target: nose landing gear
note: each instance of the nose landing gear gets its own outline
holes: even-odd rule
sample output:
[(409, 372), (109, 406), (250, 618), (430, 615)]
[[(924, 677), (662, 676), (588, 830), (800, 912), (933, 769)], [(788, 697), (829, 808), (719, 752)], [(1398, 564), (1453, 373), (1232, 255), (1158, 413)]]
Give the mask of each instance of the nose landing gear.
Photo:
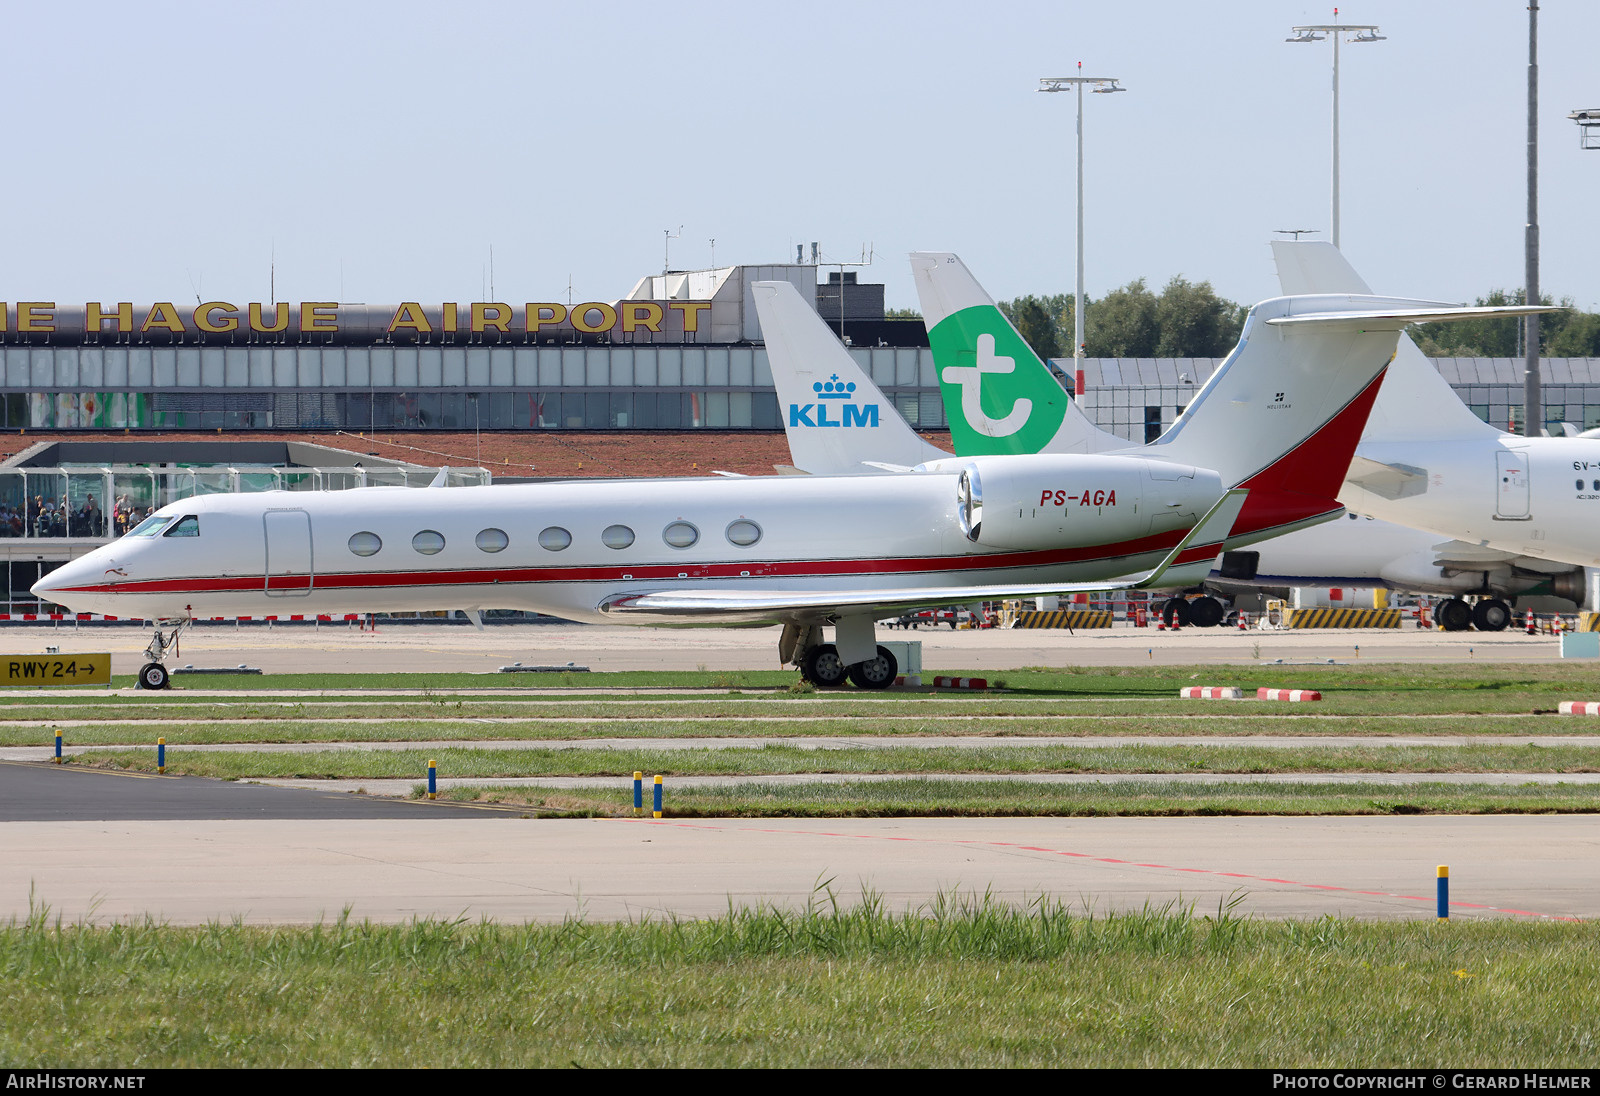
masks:
[[(146, 690), (163, 690), (170, 686), (170, 674), (163, 662), (169, 651), (177, 654), (179, 633), (190, 621), (186, 619), (157, 621), (152, 639), (144, 653), (149, 662), (142, 666), (137, 675), (137, 687)], [(163, 627), (170, 626), (170, 631), (163, 633)]]

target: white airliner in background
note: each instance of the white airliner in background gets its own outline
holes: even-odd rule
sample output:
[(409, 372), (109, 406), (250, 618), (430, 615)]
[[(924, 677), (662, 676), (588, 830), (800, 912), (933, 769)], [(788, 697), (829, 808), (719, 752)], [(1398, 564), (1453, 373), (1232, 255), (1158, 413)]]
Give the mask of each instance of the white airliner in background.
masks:
[[(817, 684), (886, 688), (898, 671), (892, 653), (875, 643), (875, 619), (899, 609), (1124, 586), (1191, 584), (1206, 576), (1219, 550), (1338, 516), (1338, 471), (1346, 467), (1401, 328), (1415, 321), (1524, 312), (1528, 309), (1464, 309), (1402, 299), (1339, 295), (1274, 298), (1251, 309), (1239, 344), (1161, 447), (1118, 454), (997, 455), (955, 460), (946, 468), (880, 475), (589, 481), (426, 490), (371, 488), (331, 493), (273, 492), (195, 497), (165, 506), (129, 535), (52, 571), (32, 588), (39, 597), (82, 611), (166, 621), (175, 629), (196, 617), (493, 608), (528, 609), (578, 621), (625, 623), (782, 623), (779, 656)], [(762, 282), (752, 288), (765, 330), (773, 301), (799, 296), (788, 282)], [(140, 678), (148, 687), (166, 684), (160, 631)]]
[[(1440, 542), (1439, 534), (1351, 513), (1348, 520), (1282, 536), (1224, 556), (1205, 586), (1227, 593), (1301, 586), (1380, 586), (1416, 592), (1486, 595), (1473, 607), (1456, 595), (1439, 606), (1438, 618), (1448, 628), (1504, 629), (1512, 613), (1500, 598), (1536, 590), (1583, 602), (1585, 570), (1575, 563), (1523, 555), (1459, 541)], [(1159, 452), (1159, 445), (1137, 449), (1090, 422), (955, 255), (919, 253), (911, 258), (958, 455), (1042, 452)], [(847, 387), (874, 412), (852, 416), (861, 429), (820, 429), (792, 413), (786, 421), (796, 466), (815, 472), (866, 471), (948, 457), (913, 433), (846, 351), (825, 331), (811, 334), (795, 353), (769, 352), (782, 407), (803, 406), (813, 386)], [(1380, 421), (1392, 433), (1409, 418), (1427, 416), (1408, 407), (1444, 408), (1438, 433), (1465, 437), (1485, 431), (1497, 435), (1468, 411), (1411, 341), (1402, 336), (1365, 433), (1369, 440)], [(1286, 293), (1368, 292), (1331, 244), (1274, 244)], [(1223, 607), (1213, 598), (1171, 599), (1165, 610), (1189, 623), (1212, 625), (1223, 619)], [(1421, 398), (1413, 392), (1431, 377), (1435, 387)], [(1358, 459), (1352, 477), (1374, 471)], [(1349, 506), (1362, 506), (1349, 494), (1340, 495)]]

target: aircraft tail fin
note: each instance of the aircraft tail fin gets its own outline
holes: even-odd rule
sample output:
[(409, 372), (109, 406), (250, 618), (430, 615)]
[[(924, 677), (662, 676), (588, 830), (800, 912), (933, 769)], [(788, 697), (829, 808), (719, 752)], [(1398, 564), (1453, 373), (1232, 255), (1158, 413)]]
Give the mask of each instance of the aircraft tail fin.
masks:
[[(1463, 403), (1432, 362), (1417, 347), (1408, 335), (1402, 335), (1362, 437), (1369, 442), (1390, 440), (1431, 441), (1499, 435), (1501, 430), (1484, 422)], [(1271, 246), (1284, 295), (1348, 292), (1369, 293), (1365, 282), (1336, 248), (1326, 241), (1274, 241)]]
[(1072, 452), (1095, 453), (1126, 446), (1126, 441), (1096, 428), (955, 254), (916, 251), (910, 259), (935, 360), (954, 446), (962, 456)]
[(1273, 298), (1256, 305), (1248, 316), (1238, 345), (1167, 432), (1139, 454), (1215, 469), (1227, 485), (1252, 489), (1237, 533), (1266, 536), (1320, 520), (1339, 509), (1336, 499), (1403, 327), (1407, 324), (1550, 311), (1539, 307), (1484, 308), (1455, 306), (1415, 300), (1348, 294)]
[(1272, 241), (1271, 246), (1282, 294), (1286, 296), (1338, 293), (1370, 295), (1372, 290), (1335, 246), (1325, 241)]
[(879, 463), (910, 467), (951, 456), (918, 436), (820, 317), (789, 282), (755, 282), (752, 291), (794, 467), (813, 474), (881, 472)]

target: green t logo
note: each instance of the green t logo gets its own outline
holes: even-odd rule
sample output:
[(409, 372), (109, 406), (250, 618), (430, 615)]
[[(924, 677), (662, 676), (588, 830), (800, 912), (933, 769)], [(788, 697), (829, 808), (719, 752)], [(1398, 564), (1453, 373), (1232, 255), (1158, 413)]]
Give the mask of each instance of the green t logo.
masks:
[(929, 332), (956, 452), (966, 455), (1038, 453), (1054, 437), (1064, 417), (1067, 395), (997, 307), (986, 305), (967, 308), (948, 316)]

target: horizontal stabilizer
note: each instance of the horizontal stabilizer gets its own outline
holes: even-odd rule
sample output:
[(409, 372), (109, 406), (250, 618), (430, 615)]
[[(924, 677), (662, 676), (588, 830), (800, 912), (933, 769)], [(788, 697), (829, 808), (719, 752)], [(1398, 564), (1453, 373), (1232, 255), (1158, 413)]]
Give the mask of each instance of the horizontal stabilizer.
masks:
[(1265, 323), (1281, 327), (1319, 327), (1326, 330), (1399, 330), (1411, 324), (1529, 315), (1561, 311), (1561, 306), (1458, 306), (1434, 302), (1416, 301), (1407, 306), (1328, 312), (1317, 312), (1268, 318)]

